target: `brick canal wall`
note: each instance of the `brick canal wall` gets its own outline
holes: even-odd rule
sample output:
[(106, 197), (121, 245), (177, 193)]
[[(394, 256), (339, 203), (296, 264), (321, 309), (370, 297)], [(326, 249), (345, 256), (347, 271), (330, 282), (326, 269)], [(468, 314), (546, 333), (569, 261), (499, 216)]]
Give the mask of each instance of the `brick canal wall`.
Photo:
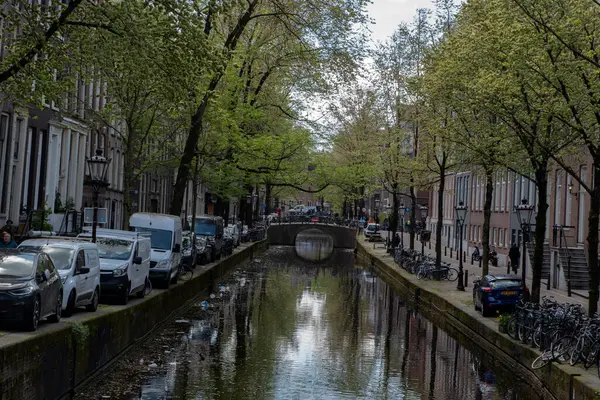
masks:
[(514, 340), (507, 335), (499, 332), (496, 321), (490, 318), (484, 318), (473, 310), (472, 303), (468, 305), (455, 300), (451, 295), (446, 295), (427, 286), (427, 282), (419, 281), (412, 275), (394, 265), (393, 258), (376, 256), (361, 242), (357, 241), (358, 252), (357, 257), (360, 264), (373, 267), (384, 281), (392, 286), (396, 292), (407, 300), (425, 316), (443, 329), (459, 332), (463, 336), (491, 355), (531, 385), (543, 399), (559, 399), (596, 400), (600, 398), (600, 387), (595, 368), (590, 369), (590, 374), (580, 368), (562, 364), (552, 363), (541, 369), (533, 371), (530, 367), (533, 360), (540, 354), (538, 350)]
[(54, 399), (64, 396), (118, 356), (131, 345), (145, 336), (173, 313), (193, 299), (214, 280), (222, 276), (229, 270), (252, 258), (258, 253), (264, 251), (268, 246), (266, 241), (257, 242), (225, 259), (186, 282), (182, 282), (170, 290), (158, 293), (127, 307), (119, 308), (107, 313), (89, 314), (93, 316), (79, 323), (51, 325), (42, 331), (33, 335), (16, 333), (3, 338), (3, 343), (0, 349), (0, 399)]

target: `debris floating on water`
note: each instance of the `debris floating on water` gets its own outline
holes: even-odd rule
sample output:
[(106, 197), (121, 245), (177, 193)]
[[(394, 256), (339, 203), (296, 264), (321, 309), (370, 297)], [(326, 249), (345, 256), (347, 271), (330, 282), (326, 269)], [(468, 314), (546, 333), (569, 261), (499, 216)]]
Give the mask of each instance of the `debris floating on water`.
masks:
[(190, 321), (185, 319), (179, 319), (174, 322), (178, 323), (190, 323)]

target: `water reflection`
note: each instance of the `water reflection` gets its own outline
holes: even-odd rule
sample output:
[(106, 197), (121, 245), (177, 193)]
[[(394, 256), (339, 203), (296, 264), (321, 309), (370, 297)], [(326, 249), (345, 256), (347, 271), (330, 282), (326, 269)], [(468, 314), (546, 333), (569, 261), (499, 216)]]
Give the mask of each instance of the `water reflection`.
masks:
[(318, 229), (308, 229), (301, 232), (296, 236), (295, 245), (296, 254), (305, 260), (314, 262), (327, 260), (332, 255), (333, 251), (333, 239), (331, 235), (329, 235)]
[[(95, 398), (101, 393), (118, 398), (165, 399), (338, 399), (347, 398), (388, 399), (537, 399), (536, 395), (515, 379), (514, 374), (478, 351), (461, 346), (457, 340), (410, 309), (385, 283), (368, 271), (345, 265), (316, 266), (298, 261), (289, 250), (274, 247), (260, 264), (252, 264), (235, 272), (214, 287), (210, 296), (178, 317), (178, 321), (156, 334), (125, 362), (120, 362), (102, 381), (86, 388), (80, 398)], [(143, 366), (136, 374), (126, 374), (127, 364), (144, 357)], [(159, 366), (155, 369), (148, 368), (149, 354), (157, 349), (153, 359)]]

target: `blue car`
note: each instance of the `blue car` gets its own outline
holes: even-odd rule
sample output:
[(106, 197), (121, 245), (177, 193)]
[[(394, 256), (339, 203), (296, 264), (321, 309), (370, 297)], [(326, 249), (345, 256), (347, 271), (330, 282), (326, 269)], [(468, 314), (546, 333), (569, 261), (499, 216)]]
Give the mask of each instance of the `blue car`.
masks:
[(481, 310), (484, 317), (494, 315), (495, 311), (507, 309), (512, 310), (519, 301), (523, 292), (521, 276), (505, 274), (506, 275), (487, 275), (481, 279), (473, 282), (473, 298), (475, 310)]

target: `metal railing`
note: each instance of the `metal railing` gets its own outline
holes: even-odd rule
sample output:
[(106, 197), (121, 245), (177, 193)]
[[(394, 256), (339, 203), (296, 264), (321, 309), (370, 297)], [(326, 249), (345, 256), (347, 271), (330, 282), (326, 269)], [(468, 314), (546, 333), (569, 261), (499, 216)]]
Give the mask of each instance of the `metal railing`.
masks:
[(570, 298), (572, 294), (571, 275), (571, 255), (568, 246), (563, 226), (558, 226), (559, 236), (559, 255), (563, 247), (564, 242), (564, 248), (566, 253), (567, 263), (567, 278), (566, 276), (567, 284), (567, 293)]

